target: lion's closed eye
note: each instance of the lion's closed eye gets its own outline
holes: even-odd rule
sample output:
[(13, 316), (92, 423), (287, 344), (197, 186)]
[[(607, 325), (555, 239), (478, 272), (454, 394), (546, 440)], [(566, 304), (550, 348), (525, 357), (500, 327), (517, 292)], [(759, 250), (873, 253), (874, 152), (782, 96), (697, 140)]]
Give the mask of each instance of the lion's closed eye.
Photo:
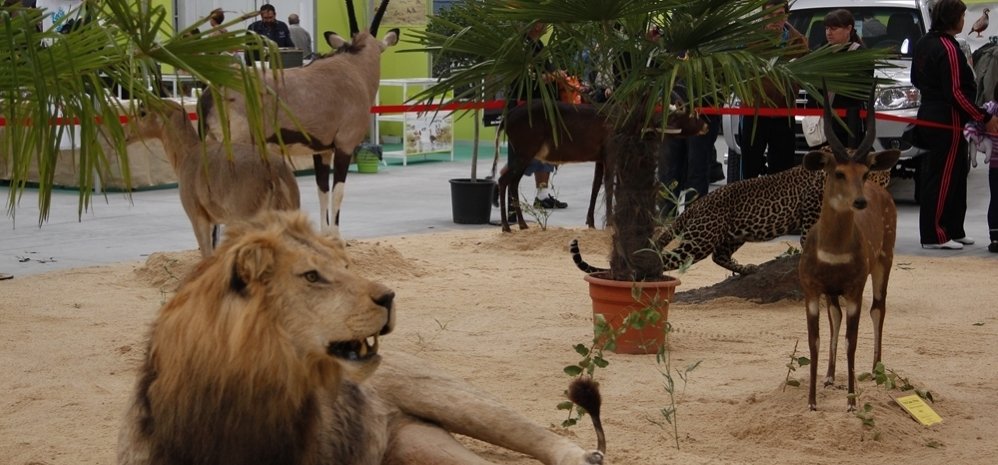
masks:
[(300, 275), (305, 278), (308, 282), (313, 283), (323, 282), (324, 283), (329, 282), (321, 276), (318, 271), (314, 270), (310, 270)]

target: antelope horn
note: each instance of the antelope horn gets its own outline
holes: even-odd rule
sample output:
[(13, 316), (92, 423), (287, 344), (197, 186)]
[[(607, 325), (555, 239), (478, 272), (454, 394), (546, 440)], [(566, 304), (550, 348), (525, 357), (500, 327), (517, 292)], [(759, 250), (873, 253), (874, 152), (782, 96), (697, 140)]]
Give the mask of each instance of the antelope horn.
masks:
[(833, 155), (841, 162), (845, 161), (848, 157), (848, 152), (846, 148), (835, 134), (833, 127), (833, 122), (834, 118), (832, 112), (830, 95), (827, 90), (827, 86), (823, 79), (822, 85), (825, 89), (824, 115), (823, 120), (823, 127), (826, 138)]
[(353, 5), (352, 0), (346, 0), (346, 5), (349, 23), (350, 29), (350, 36), (352, 37), (359, 32), (359, 27), (357, 22), (355, 10)]
[(863, 159), (873, 146), (876, 134), (875, 125), (875, 93), (876, 85), (875, 82), (869, 97), (867, 107), (867, 116), (865, 125), (866, 133), (863, 140), (859, 145), (853, 155), (854, 159), (859, 160)]
[(376, 37), (378, 28), (386, 10), (389, 0), (383, 0), (376, 11), (370, 27), (369, 31), (371, 35)]

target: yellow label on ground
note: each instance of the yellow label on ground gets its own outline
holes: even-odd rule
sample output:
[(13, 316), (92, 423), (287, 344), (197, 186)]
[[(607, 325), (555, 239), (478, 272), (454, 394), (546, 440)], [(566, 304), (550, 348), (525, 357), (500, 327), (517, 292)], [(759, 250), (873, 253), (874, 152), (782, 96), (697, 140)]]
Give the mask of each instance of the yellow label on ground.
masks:
[(923, 425), (928, 426), (942, 422), (942, 418), (920, 397), (915, 394), (895, 398), (895, 401), (911, 415), (915, 419)]

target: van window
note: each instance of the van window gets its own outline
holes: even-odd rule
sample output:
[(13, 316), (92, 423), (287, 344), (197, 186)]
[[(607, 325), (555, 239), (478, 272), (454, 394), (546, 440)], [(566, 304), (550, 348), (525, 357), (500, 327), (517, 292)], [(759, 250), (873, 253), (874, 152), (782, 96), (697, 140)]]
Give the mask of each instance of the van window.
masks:
[[(924, 34), (925, 28), (920, 12), (914, 9), (879, 7), (850, 8), (855, 20), (855, 28), (867, 48), (884, 48), (894, 50), (900, 57), (911, 58), (914, 44)], [(823, 21), (826, 14), (838, 8), (792, 10), (789, 16), (789, 22), (807, 38), (810, 49), (814, 50), (827, 44)]]

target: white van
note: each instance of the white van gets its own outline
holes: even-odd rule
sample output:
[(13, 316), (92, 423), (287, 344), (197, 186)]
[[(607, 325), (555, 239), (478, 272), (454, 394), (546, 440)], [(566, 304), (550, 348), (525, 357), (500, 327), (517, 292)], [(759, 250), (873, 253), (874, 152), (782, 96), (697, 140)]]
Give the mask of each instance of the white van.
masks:
[[(896, 67), (878, 71), (877, 77), (891, 78), (895, 82), (878, 88), (875, 103), (875, 112), (911, 118), (915, 118), (920, 104), (920, 92), (910, 84), (910, 70), (914, 44), (927, 32), (929, 25), (928, 0), (792, 0), (788, 22), (806, 37), (811, 51), (827, 44), (823, 21), (827, 13), (842, 8), (849, 10), (855, 18), (855, 27), (867, 48), (884, 48), (894, 50), (897, 54), (889, 61)], [(902, 150), (901, 160), (891, 174), (896, 177), (909, 178), (915, 176), (916, 158), (920, 151), (901, 139), (907, 123), (883, 120), (877, 120), (875, 150), (894, 148)], [(739, 117), (727, 115), (722, 120), (722, 130), (727, 147), (728, 182), (739, 179), (740, 147), (738, 143)], [(796, 117), (796, 151), (799, 158), (809, 150), (801, 130), (800, 117)], [(805, 97), (803, 90), (797, 101), (798, 107), (803, 107)]]

